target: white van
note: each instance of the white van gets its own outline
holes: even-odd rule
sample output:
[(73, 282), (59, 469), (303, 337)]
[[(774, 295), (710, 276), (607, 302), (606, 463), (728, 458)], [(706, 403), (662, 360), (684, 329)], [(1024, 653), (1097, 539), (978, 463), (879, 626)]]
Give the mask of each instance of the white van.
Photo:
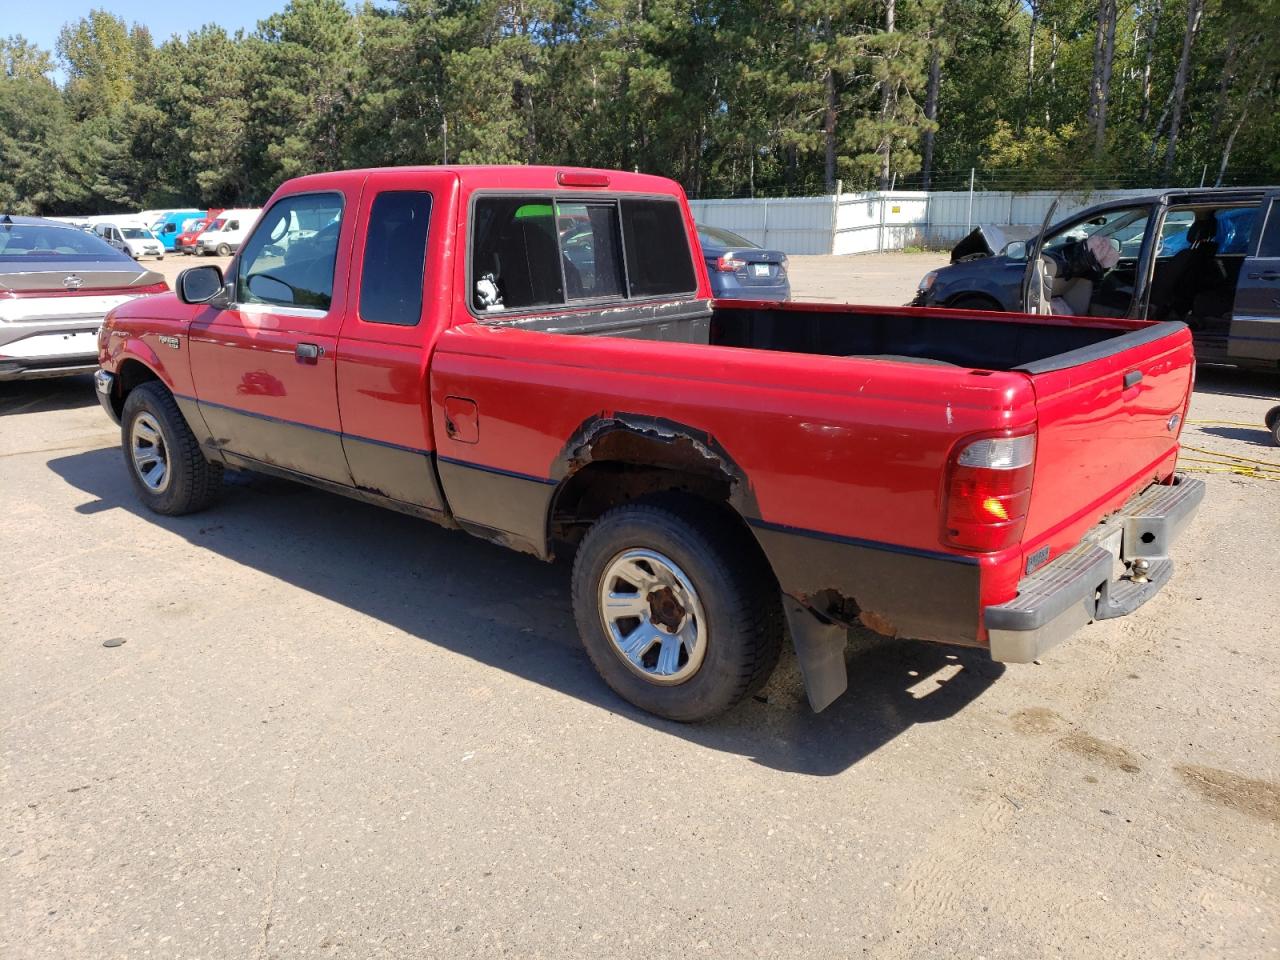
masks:
[(92, 225), (91, 231), (106, 241), (110, 245), (139, 261), (143, 256), (152, 256), (163, 260), (165, 251), (161, 242), (150, 230), (140, 224), (126, 222), (122, 223), (98, 222)]
[(223, 211), (196, 240), (196, 251), (197, 255), (214, 254), (221, 256), (229, 256), (237, 250), (243, 240), (249, 233), (261, 213), (261, 209), (229, 209)]

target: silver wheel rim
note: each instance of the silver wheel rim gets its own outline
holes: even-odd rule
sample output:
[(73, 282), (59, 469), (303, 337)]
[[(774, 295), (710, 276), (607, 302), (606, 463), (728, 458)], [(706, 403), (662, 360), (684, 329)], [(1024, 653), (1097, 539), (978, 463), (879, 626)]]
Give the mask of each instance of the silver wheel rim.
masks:
[(618, 554), (608, 564), (600, 581), (599, 604), (603, 626), (616, 654), (633, 673), (655, 684), (674, 685), (684, 682), (696, 673), (704, 660), (707, 648), (707, 622), (701, 603), (690, 580), (671, 559), (655, 551), (644, 549), (630, 549)]
[(142, 412), (134, 419), (130, 431), (130, 449), (134, 468), (140, 480), (150, 491), (163, 492), (167, 487), (170, 476), (167, 450), (162, 432), (156, 419), (149, 412)]

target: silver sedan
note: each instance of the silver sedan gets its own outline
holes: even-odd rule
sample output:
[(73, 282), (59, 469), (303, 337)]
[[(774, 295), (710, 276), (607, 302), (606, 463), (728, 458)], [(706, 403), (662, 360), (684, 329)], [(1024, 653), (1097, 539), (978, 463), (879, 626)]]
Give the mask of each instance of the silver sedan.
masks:
[(98, 237), (68, 224), (37, 218), (0, 214), (0, 381), (49, 377), (89, 372), (97, 368), (97, 332), (107, 312), (119, 304), (143, 295), (168, 292), (163, 276), (145, 268)]

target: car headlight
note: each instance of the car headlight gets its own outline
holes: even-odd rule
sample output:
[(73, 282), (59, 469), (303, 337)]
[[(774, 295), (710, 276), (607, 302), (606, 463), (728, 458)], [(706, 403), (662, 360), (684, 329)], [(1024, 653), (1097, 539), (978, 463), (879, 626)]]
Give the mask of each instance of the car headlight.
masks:
[(930, 271), (924, 275), (918, 285), (918, 292), (923, 293), (928, 292), (935, 284), (937, 276), (937, 271)]

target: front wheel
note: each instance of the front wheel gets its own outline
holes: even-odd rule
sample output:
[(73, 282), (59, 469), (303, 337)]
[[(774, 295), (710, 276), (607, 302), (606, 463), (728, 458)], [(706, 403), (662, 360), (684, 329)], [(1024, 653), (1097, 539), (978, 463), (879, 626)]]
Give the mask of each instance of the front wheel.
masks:
[(749, 532), (708, 503), (672, 497), (624, 505), (607, 512), (591, 527), (578, 550), (573, 573), (574, 614), (584, 646), (596, 669), (616, 693), (639, 708), (675, 721), (696, 722), (716, 717), (765, 683), (777, 662), (783, 632), (778, 590)]
[(122, 446), (131, 481), (140, 500), (153, 512), (168, 515), (181, 515), (204, 509), (215, 499), (221, 486), (223, 466), (207, 460), (172, 396), (159, 382), (149, 382), (136, 387), (127, 397), (122, 412)]
[(226, 244), (220, 244), (216, 249), (217, 255), (221, 257), (226, 257), (231, 255), (231, 248)]

